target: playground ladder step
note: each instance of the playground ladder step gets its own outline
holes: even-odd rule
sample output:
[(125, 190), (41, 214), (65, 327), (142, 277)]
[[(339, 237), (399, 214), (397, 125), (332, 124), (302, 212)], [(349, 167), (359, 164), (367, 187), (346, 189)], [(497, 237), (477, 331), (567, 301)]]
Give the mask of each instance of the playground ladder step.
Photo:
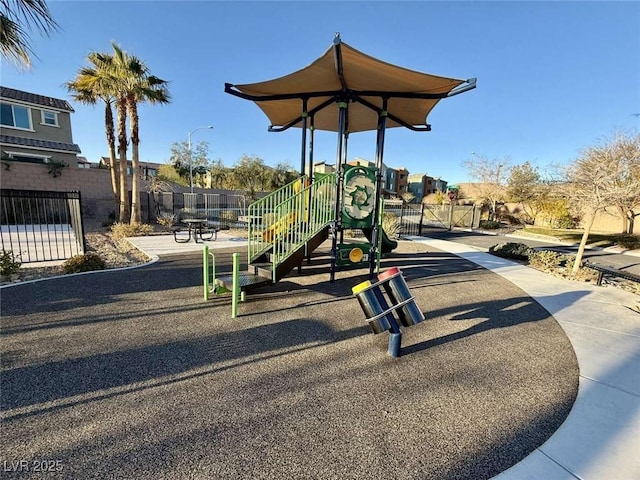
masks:
[[(266, 278), (266, 277), (249, 273), (239, 273), (239, 284), (241, 291), (249, 291), (265, 285), (271, 284), (271, 277)], [(216, 278), (216, 284), (225, 288), (226, 289), (231, 291), (233, 288), (233, 277), (229, 275), (227, 276), (223, 276)]]
[(272, 252), (267, 252), (260, 255), (251, 261), (248, 266), (248, 270), (249, 274), (271, 279), (275, 282), (279, 281), (298, 265), (303, 261), (306, 251), (312, 252), (329, 237), (329, 227), (326, 226), (310, 238), (306, 244), (291, 246), (291, 254), (276, 266), (275, 275), (274, 274), (274, 266), (271, 260), (272, 256)]
[(249, 274), (255, 275), (272, 280), (273, 264), (269, 262), (255, 262), (248, 265), (248, 270)]

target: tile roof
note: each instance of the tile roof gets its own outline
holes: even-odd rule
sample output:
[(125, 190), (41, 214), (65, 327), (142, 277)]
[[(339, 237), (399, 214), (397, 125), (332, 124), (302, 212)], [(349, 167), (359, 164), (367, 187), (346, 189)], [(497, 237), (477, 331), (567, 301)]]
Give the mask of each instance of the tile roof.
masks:
[[(151, 162), (140, 160), (139, 161), (139, 166), (142, 167), (153, 168), (157, 169), (164, 164)], [(101, 163), (106, 166), (110, 166), (110, 159), (111, 158), (102, 156), (99, 161), (99, 163)], [(127, 163), (130, 167), (132, 164), (132, 160), (128, 158)], [(118, 162), (118, 159), (115, 160)]]
[(8, 135), (0, 135), (0, 144), (5, 144), (16, 145), (24, 147), (34, 147), (53, 150), (63, 151), (73, 153), (80, 153), (81, 151), (78, 145), (67, 143), (19, 137)]
[(71, 112), (75, 112), (69, 103), (65, 100), (55, 98), (36, 94), (5, 87), (0, 87), (0, 97), (37, 105), (54, 108)]

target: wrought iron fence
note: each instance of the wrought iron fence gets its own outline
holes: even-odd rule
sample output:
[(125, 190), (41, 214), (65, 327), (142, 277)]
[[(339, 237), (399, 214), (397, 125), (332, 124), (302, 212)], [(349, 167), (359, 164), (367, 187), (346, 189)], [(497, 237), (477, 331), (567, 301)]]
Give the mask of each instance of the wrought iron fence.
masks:
[(246, 226), (246, 220), (248, 204), (245, 195), (237, 194), (214, 193), (216, 194), (159, 192), (153, 194), (156, 208), (156, 218), (168, 215), (173, 216), (173, 220), (177, 223), (183, 218), (191, 217), (204, 218), (223, 227)]
[(64, 260), (85, 252), (86, 248), (82, 216), (80, 192), (58, 192), (3, 189), (0, 193), (0, 235), (2, 250), (12, 252), (23, 263)]
[(470, 205), (453, 205), (446, 203), (441, 205), (421, 204), (410, 204), (394, 200), (385, 200), (385, 212), (393, 213), (399, 220), (400, 226), (399, 231), (399, 235), (403, 236), (420, 236), (427, 232), (428, 228), (434, 228), (449, 229), (453, 227), (468, 228), (478, 228), (480, 217), (480, 211), (476, 206)]

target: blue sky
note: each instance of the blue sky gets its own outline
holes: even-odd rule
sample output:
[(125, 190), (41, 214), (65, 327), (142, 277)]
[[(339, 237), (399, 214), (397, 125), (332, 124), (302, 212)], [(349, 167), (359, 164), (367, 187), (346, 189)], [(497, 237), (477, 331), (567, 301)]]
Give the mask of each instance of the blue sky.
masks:
[[(280, 133), (268, 133), (269, 120), (255, 104), (224, 93), (224, 83), (251, 83), (279, 77), (308, 65), (328, 49), (337, 31), (348, 45), (378, 59), (414, 70), (461, 79), (478, 77), (478, 88), (440, 102), (428, 117), (432, 132), (413, 132), (399, 127), (386, 131), (384, 161), (389, 167), (405, 167), (412, 173), (426, 173), (454, 183), (470, 180), (462, 163), (476, 155), (522, 163), (528, 160), (541, 168), (574, 161), (580, 150), (619, 129), (636, 132), (640, 124), (640, 80), (640, 2), (437, 2), (307, 1), (289, 2), (139, 1), (135, 2), (49, 1), (49, 7), (63, 30), (46, 39), (33, 33), (33, 46), (38, 56), (32, 70), (24, 73), (3, 64), (1, 85), (70, 100), (63, 83), (73, 78), (90, 51), (111, 51), (111, 41), (144, 60), (154, 74), (170, 82), (171, 105), (140, 108), (141, 160), (162, 163), (168, 162), (172, 143), (186, 141), (188, 132), (210, 124), (214, 129), (194, 132), (191, 142), (208, 141), (211, 157), (231, 167), (244, 154), (260, 156), (270, 166), (284, 161), (299, 169), (301, 140), (299, 128)], [(90, 162), (106, 154), (102, 107), (90, 107), (72, 102), (74, 139)], [(375, 158), (375, 133), (365, 132), (349, 136), (349, 158)], [(334, 133), (317, 132), (314, 160), (335, 163), (337, 137)]]

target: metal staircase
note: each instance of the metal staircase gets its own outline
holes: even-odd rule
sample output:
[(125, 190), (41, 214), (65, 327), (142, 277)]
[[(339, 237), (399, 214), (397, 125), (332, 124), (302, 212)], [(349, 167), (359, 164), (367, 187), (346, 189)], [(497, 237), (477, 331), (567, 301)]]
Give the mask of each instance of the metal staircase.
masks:
[[(328, 238), (330, 225), (335, 216), (335, 174), (329, 174), (312, 183), (304, 176), (249, 205), (248, 210), (248, 272), (240, 274), (240, 287), (243, 292), (271, 283), (276, 283), (302, 262), (304, 258), (314, 250)], [(230, 277), (221, 277), (216, 280), (219, 285), (229, 289)]]

